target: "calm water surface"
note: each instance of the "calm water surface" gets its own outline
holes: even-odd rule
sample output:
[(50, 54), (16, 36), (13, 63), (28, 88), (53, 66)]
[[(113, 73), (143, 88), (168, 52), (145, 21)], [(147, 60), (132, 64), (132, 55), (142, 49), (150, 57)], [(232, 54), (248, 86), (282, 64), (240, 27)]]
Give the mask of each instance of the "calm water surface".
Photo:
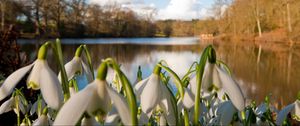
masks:
[[(185, 74), (190, 66), (194, 61), (198, 61), (202, 51), (208, 44), (212, 44), (215, 48), (217, 53), (217, 58), (227, 63), (241, 87), (247, 99), (251, 99), (260, 103), (266, 95), (272, 95), (272, 102), (280, 106), (293, 102), (296, 98), (297, 93), (300, 89), (300, 44), (272, 43), (255, 44), (254, 42), (201, 42), (196, 38), (190, 37), (192, 38), (132, 38), (128, 39), (124, 38), (110, 39), (62, 39), (65, 62), (71, 60), (78, 45), (82, 43), (86, 44), (90, 50), (93, 62), (94, 68), (97, 68), (103, 58), (104, 59), (110, 57), (114, 58), (121, 64), (121, 68), (130, 79), (132, 83), (136, 81), (136, 75), (139, 65), (141, 66), (144, 78), (150, 75), (153, 68), (156, 63), (161, 60), (165, 60), (174, 71), (181, 77)], [(18, 40), (22, 48), (29, 56), (31, 60), (34, 60), (38, 46), (34, 46), (35, 40)], [(86, 82), (85, 79), (80, 78), (81, 88), (82, 88)], [(109, 72), (109, 79), (112, 79), (113, 73)], [(53, 60), (50, 56), (48, 60), (51, 65)]]

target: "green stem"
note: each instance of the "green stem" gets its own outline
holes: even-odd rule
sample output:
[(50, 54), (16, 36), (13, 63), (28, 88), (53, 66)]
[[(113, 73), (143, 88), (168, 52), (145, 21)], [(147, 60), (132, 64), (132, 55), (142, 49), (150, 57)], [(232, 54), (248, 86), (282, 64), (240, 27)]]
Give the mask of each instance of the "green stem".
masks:
[(82, 52), (83, 48), (83, 45), (81, 45), (76, 49), (75, 56), (77, 57), (81, 57)]
[(15, 95), (17, 96), (14, 97), (15, 107), (16, 110), (17, 114), (16, 112), (17, 116), (17, 125), (20, 126), (20, 114), (19, 110), (20, 112), (19, 104), (20, 100), (17, 93)]
[(201, 56), (200, 62), (199, 63), (197, 67), (196, 76), (197, 78), (196, 79), (197, 89), (195, 98), (194, 115), (194, 125), (199, 125), (198, 118), (199, 120), (199, 108), (200, 110), (199, 106), (201, 97), (201, 84), (204, 71), (204, 70), (209, 54), (210, 51), (214, 49), (212, 47), (211, 45), (207, 47), (206, 47), (203, 52)]
[[(162, 68), (168, 72), (171, 76), (173, 76), (175, 83), (174, 81), (176, 88), (177, 88), (181, 99), (183, 99), (184, 95), (184, 91), (183, 84), (179, 77), (178, 76), (173, 70), (168, 67), (161, 64), (158, 64), (158, 66)], [(186, 109), (184, 109), (184, 122), (185, 126), (188, 126), (189, 124), (189, 120), (188, 113)]]
[(107, 63), (106, 62), (102, 62), (99, 67), (97, 71), (97, 79), (104, 80), (106, 79), (107, 73)]
[(160, 75), (161, 67), (158, 66), (160, 65), (156, 65), (153, 71), (154, 74), (159, 75)]
[(181, 98), (185, 97), (184, 96), (184, 89), (182, 85), (183, 85), (180, 79), (176, 73), (171, 69), (170, 68), (165, 66), (161, 64), (158, 64), (156, 65), (162, 68), (168, 72), (171, 76), (173, 76), (175, 83), (175, 85), (179, 92)]
[(68, 84), (68, 80), (66, 72), (64, 65), (63, 56), (61, 46), (60, 40), (58, 39), (56, 39), (56, 42), (51, 44), (52, 46), (53, 51), (56, 57), (57, 61), (58, 62), (61, 73), (62, 87), (64, 94), (64, 100), (66, 101), (70, 98), (70, 94)]
[(38, 54), (38, 59), (40, 59), (45, 60), (47, 56), (47, 53), (48, 45), (51, 43), (47, 42), (46, 43), (42, 45), (39, 49)]
[(176, 115), (175, 117), (176, 121), (176, 125), (180, 125), (180, 119), (178, 117), (179, 113), (178, 115), (177, 104), (176, 99), (172, 94), (172, 93), (171, 89), (167, 86), (169, 81), (169, 77), (167, 77), (162, 73), (161, 72), (160, 76), (164, 84), (162, 85), (165, 86), (169, 93), (171, 98), (170, 97), (172, 107), (174, 108), (174, 114)]
[(184, 111), (184, 124), (185, 126), (189, 126), (189, 121), (188, 112), (185, 108)]
[(92, 73), (93, 80), (94, 78), (95, 80), (94, 71), (91, 58), (90, 53), (86, 45), (83, 45), (83, 46), (85, 53), (88, 63), (90, 70)]
[(20, 126), (20, 117), (18, 113), (17, 116), (17, 126)]
[(124, 88), (126, 94), (126, 98), (131, 111), (131, 113), (132, 125), (136, 125), (138, 124), (137, 115), (137, 107), (136, 98), (133, 92), (133, 87), (132, 89), (131, 84), (130, 82), (123, 72), (120, 70), (119, 66), (113, 59), (109, 58), (108, 58), (103, 62), (107, 62), (111, 64), (113, 69), (116, 71), (118, 76), (120, 77), (121, 83)]

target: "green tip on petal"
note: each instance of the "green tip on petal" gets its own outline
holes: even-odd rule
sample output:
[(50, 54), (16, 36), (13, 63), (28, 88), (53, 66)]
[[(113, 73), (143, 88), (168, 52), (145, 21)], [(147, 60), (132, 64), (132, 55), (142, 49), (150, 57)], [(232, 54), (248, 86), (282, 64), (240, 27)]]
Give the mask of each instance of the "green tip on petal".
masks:
[(99, 67), (97, 73), (98, 71), (97, 78), (101, 80), (105, 80), (107, 75), (107, 63), (106, 62), (102, 62)]
[(28, 87), (29, 90), (30, 88), (35, 90), (39, 89), (39, 86), (34, 82), (31, 81), (29, 82), (27, 87)]
[(38, 59), (46, 59), (47, 55), (47, 49), (50, 43), (48, 42), (46, 42), (46, 43), (42, 45), (39, 49), (38, 55)]
[(156, 65), (153, 71), (154, 74), (159, 75), (160, 75), (161, 67), (158, 65)]
[(208, 59), (210, 63), (216, 63), (216, 53), (213, 47), (210, 45), (209, 48), (210, 48), (208, 56)]
[(76, 50), (75, 56), (78, 57), (80, 57), (82, 53), (83, 47), (83, 45), (80, 45)]

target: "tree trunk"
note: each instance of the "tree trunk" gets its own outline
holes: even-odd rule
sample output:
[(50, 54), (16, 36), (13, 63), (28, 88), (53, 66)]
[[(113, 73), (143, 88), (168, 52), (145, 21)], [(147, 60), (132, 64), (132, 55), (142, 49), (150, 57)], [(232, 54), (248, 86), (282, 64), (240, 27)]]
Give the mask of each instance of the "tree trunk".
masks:
[(1, 16), (1, 30), (3, 31), (4, 30), (5, 22), (5, 0), (4, 0), (0, 2), (1, 6), (1, 10), (2, 8), (1, 13), (2, 13)]
[(260, 38), (262, 35), (261, 27), (259, 17), (256, 17), (257, 26), (259, 35)]
[(287, 16), (287, 22), (288, 28), (288, 32), (292, 32), (291, 20), (290, 16), (290, 12), (289, 1), (286, 2)]
[(35, 7), (36, 10), (35, 15), (35, 21), (36, 29), (35, 34), (38, 35), (40, 34), (40, 30), (39, 29), (40, 25), (39, 14), (39, 3), (38, 2), (40, 1), (37, 1)]

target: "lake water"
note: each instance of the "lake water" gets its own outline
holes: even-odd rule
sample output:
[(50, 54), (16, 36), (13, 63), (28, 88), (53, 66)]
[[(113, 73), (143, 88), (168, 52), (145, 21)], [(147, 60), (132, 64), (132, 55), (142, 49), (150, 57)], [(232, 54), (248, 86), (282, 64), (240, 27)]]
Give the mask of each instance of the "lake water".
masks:
[[(200, 55), (202, 51), (207, 45), (212, 44), (216, 50), (217, 54), (217, 58), (228, 64), (247, 99), (251, 99), (260, 103), (266, 95), (272, 94), (272, 102), (280, 107), (296, 100), (297, 93), (300, 89), (300, 44), (280, 43), (260, 43), (260, 44), (252, 42), (200, 42), (199, 38), (191, 37), (186, 38), (123, 38), (101, 39), (62, 39), (63, 47), (63, 51), (66, 61), (71, 60), (74, 55), (76, 48), (81, 44), (86, 44), (90, 50), (93, 62), (94, 68), (97, 68), (101, 61), (103, 59), (111, 57), (117, 60), (117, 62), (121, 64), (121, 68), (129, 78), (132, 83), (135, 81), (138, 68), (138, 66), (141, 66), (144, 78), (150, 75), (153, 68), (156, 63), (161, 60), (165, 60), (174, 71), (181, 77), (185, 74), (192, 63), (199, 60)], [(34, 46), (35, 40), (20, 40), (17, 42), (21, 44), (21, 49), (27, 52), (31, 60), (35, 60), (36, 52), (38, 46)], [(52, 64), (53, 59), (49, 58), (49, 63)], [(110, 76), (114, 75), (110, 71)], [(83, 78), (81, 83), (85, 83)]]

